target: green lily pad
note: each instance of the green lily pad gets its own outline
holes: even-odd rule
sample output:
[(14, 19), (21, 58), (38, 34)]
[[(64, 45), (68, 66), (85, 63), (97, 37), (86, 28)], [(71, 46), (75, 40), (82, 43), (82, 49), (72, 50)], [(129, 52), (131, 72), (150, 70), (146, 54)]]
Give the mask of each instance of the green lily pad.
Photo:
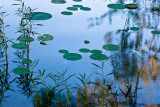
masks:
[(121, 48), (117, 45), (113, 44), (106, 44), (108, 45), (104, 45), (103, 48), (104, 49), (110, 51), (117, 51)]
[(103, 54), (95, 54), (95, 53), (91, 55), (90, 54), (90, 58), (94, 60), (99, 60), (100, 61), (101, 60), (105, 60), (109, 58), (105, 55)]
[(78, 2), (82, 2), (82, 0), (74, 0), (72, 1)]
[(67, 2), (64, 0), (51, 0), (52, 3), (59, 4), (63, 4)]
[(84, 6), (81, 5), (73, 5), (73, 7), (80, 8)]
[(44, 41), (40, 41), (40, 44), (43, 45), (47, 45)]
[(47, 41), (53, 40), (54, 37), (52, 35), (48, 34), (43, 34), (45, 35), (38, 36), (38, 40)]
[(60, 13), (63, 15), (73, 15), (73, 13), (68, 11), (64, 11)]
[(84, 41), (85, 44), (89, 44), (91, 42), (87, 40)]
[(23, 36), (17, 39), (20, 41), (23, 42), (30, 42), (34, 41), (34, 38), (25, 36)]
[(133, 3), (129, 3), (131, 4), (125, 4), (125, 7), (129, 9), (137, 9), (138, 7), (138, 5)]
[(24, 58), (23, 60), (22, 58), (22, 63), (26, 64), (31, 63), (32, 63), (32, 60), (30, 59)]
[(76, 11), (79, 9), (76, 7), (67, 7), (67, 10)]
[(15, 74), (24, 75), (29, 73), (31, 71), (27, 68), (17, 67), (19, 68), (15, 68), (13, 71)]
[(86, 53), (90, 52), (90, 50), (86, 48), (82, 48), (78, 50), (81, 52)]
[(131, 27), (130, 30), (137, 31), (139, 31), (141, 29), (137, 27)]
[(160, 31), (151, 31), (151, 33), (155, 35), (156, 34), (160, 34)]
[(92, 9), (88, 7), (80, 7), (81, 10), (86, 11), (90, 11)]
[(65, 58), (65, 59), (73, 61), (79, 60), (83, 57), (79, 54), (75, 53), (67, 53), (62, 56)]
[(19, 49), (27, 49), (28, 45), (27, 44), (19, 43), (15, 43), (17, 44), (13, 44), (12, 47), (12, 48)]
[(102, 51), (100, 50), (95, 49), (90, 51), (92, 52), (90, 53), (98, 54), (102, 54)]
[(27, 13), (26, 18), (27, 18), (31, 20), (47, 20), (53, 17), (52, 16), (52, 15), (48, 13), (42, 12), (33, 12), (28, 14)]
[(110, 8), (113, 9), (125, 9), (126, 7), (122, 4), (110, 4), (106, 6)]
[(58, 51), (60, 52), (58, 53), (69, 53), (69, 51), (67, 50), (62, 49)]

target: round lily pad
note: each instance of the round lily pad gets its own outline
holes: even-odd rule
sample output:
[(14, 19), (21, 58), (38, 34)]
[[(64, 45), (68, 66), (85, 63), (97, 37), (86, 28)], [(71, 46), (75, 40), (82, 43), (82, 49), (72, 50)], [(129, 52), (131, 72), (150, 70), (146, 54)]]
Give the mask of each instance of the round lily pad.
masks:
[(22, 63), (26, 64), (31, 63), (32, 63), (32, 60), (30, 59), (24, 58), (23, 60), (22, 58)]
[(106, 44), (108, 45), (104, 45), (103, 48), (104, 49), (110, 51), (117, 51), (121, 48), (117, 45), (113, 44)]
[(90, 51), (92, 52), (90, 53), (101, 54), (102, 54), (102, 51), (100, 50), (95, 49)]
[(59, 4), (63, 4), (67, 2), (64, 0), (51, 0), (52, 3)]
[(90, 50), (86, 48), (82, 48), (78, 50), (81, 52), (86, 53), (90, 52)]
[(89, 44), (91, 42), (87, 40), (84, 41), (85, 44)]
[(88, 7), (80, 7), (81, 10), (86, 11), (90, 11), (92, 9)]
[(58, 51), (60, 52), (58, 53), (69, 53), (69, 51), (64, 49), (62, 49)]
[(82, 0), (74, 0), (72, 1), (78, 2), (82, 2)]
[(79, 54), (75, 53), (67, 53), (62, 56), (65, 58), (65, 59), (73, 61), (79, 60), (83, 57)]
[(73, 15), (73, 13), (68, 11), (64, 11), (60, 13), (63, 15)]
[(81, 5), (73, 5), (73, 7), (80, 8), (84, 6)]
[(17, 39), (20, 41), (23, 42), (30, 42), (34, 41), (34, 38), (25, 36), (23, 36)]
[(45, 35), (38, 36), (38, 40), (47, 41), (53, 40), (54, 37), (52, 35), (48, 34), (43, 34)]
[(135, 31), (139, 31), (141, 29), (137, 27), (131, 27), (130, 30)]
[(125, 4), (125, 7), (129, 9), (137, 9), (138, 7), (138, 5), (133, 3), (129, 3), (131, 4)]
[(53, 17), (52, 16), (52, 15), (48, 13), (42, 12), (33, 12), (28, 14), (27, 13), (26, 18), (27, 18), (31, 20), (47, 20)]
[(27, 68), (18, 67), (18, 68), (13, 69), (13, 71), (15, 74), (24, 75), (29, 73), (31, 71)]
[(76, 11), (79, 9), (76, 7), (67, 7), (67, 10)]
[(155, 35), (156, 34), (160, 34), (160, 31), (151, 31), (151, 33)]
[(106, 60), (108, 57), (106, 55), (102, 54), (93, 54), (89, 56), (91, 57), (90, 58), (94, 60), (100, 60), (98, 61), (102, 60)]
[(110, 8), (113, 9), (125, 9), (126, 7), (122, 4), (110, 4), (106, 6)]
[(19, 43), (15, 43), (17, 44), (13, 44), (12, 47), (16, 49), (27, 49), (28, 45), (27, 44)]

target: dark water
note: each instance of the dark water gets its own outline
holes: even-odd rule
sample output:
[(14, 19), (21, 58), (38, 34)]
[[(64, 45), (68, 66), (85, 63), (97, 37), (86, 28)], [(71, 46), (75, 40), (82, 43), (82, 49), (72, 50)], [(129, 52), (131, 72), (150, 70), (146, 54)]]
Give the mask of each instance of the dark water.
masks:
[[(38, 70), (46, 69), (45, 76), (50, 73), (56, 74), (58, 72), (62, 72), (67, 69), (66, 77), (76, 74), (66, 82), (71, 83), (71, 87), (75, 87), (77, 83), (83, 86), (81, 82), (76, 77), (84, 73), (88, 76), (92, 73), (91, 81), (97, 81), (101, 82), (102, 77), (94, 73), (96, 72), (101, 73), (100, 69), (92, 64), (93, 63), (101, 65), (100, 61), (90, 59), (90, 53), (83, 53), (79, 52), (79, 48), (98, 49), (104, 54), (112, 57), (104, 63), (104, 74), (114, 73), (104, 78), (108, 84), (112, 84), (113, 93), (117, 91), (118, 96), (117, 98), (118, 106), (156, 106), (160, 105), (159, 97), (160, 98), (159, 90), (160, 86), (160, 76), (159, 78), (160, 70), (160, 35), (155, 35), (150, 32), (155, 30), (160, 31), (160, 27), (159, 23), (160, 19), (160, 0), (135, 0), (131, 1), (123, 0), (112, 0), (108, 1), (102, 0), (91, 0), (79, 2), (75, 2), (71, 0), (64, 4), (55, 4), (48, 0), (25, 0), (25, 6), (29, 6), (33, 9), (37, 8), (36, 12), (46, 12), (52, 14), (52, 19), (35, 22), (45, 25), (43, 26), (35, 26), (35, 31), (41, 34), (49, 34), (53, 35), (54, 39), (46, 42), (48, 45), (41, 45), (37, 38), (40, 35), (36, 34), (32, 37), (36, 40), (29, 45), (30, 49), (29, 58), (35, 61), (40, 60), (34, 69), (33, 77), (38, 76)], [(15, 61), (20, 61), (20, 58), (25, 58), (27, 53), (23, 50), (18, 51), (10, 46), (14, 43), (8, 42), (8, 47), (7, 51), (8, 57), (8, 69), (9, 75), (7, 81), (16, 80), (10, 84), (10, 89), (4, 89), (3, 81), (1, 81), (1, 85), (0, 92), (3, 94), (1, 98), (1, 105), (5, 107), (25, 107), (40, 106), (33, 103), (33, 97), (36, 96), (34, 89), (39, 93), (45, 92), (46, 88), (44, 85), (33, 85), (32, 82), (23, 82), (28, 80), (29, 81), (27, 76), (21, 76), (13, 73), (13, 68), (25, 66), (19, 62), (15, 63)], [(4, 11), (10, 15), (4, 18), (4, 22), (10, 26), (5, 29), (6, 37), (14, 42), (19, 43), (15, 40), (20, 36), (20, 33), (16, 33), (20, 27), (19, 24), (22, 17), (16, 15), (17, 10), (21, 6), (11, 5), (17, 3), (17, 1), (11, 0), (0, 0), (0, 6), (4, 6), (0, 11)], [(121, 4), (133, 3), (137, 4), (139, 8), (132, 10), (128, 9), (118, 10), (108, 8), (107, 5), (113, 3), (123, 3)], [(83, 10), (73, 11), (73, 15), (70, 16), (62, 15), (61, 12), (66, 10), (66, 8), (77, 4), (92, 8), (91, 11), (81, 11)], [(63, 58), (63, 54), (57, 52), (61, 49), (65, 49), (72, 53), (77, 53), (82, 55), (82, 59), (77, 61), (69, 61)], [(120, 50), (116, 51), (105, 51), (102, 46), (106, 44), (115, 44), (120, 46)], [(82, 106), (78, 101), (77, 89), (72, 88), (73, 91), (72, 96), (72, 106)], [(127, 100), (120, 89), (127, 93), (127, 85), (132, 86), (131, 91)], [(137, 80), (137, 72), (142, 69), (139, 79), (138, 90), (136, 95), (134, 94)], [(44, 82), (52, 87), (55, 85), (54, 81), (48, 78)], [(132, 27), (140, 27), (139, 31), (128, 30)], [(1, 80), (3, 80), (2, 76), (3, 67), (0, 67), (1, 71)], [(95, 87), (91, 85), (87, 90), (91, 90)], [(84, 43), (85, 39), (91, 42), (88, 44)], [(31, 95), (24, 95), (28, 92), (32, 92)], [(5, 57), (1, 57), (0, 61), (6, 58)], [(4, 64), (4, 62), (0, 62), (0, 66)], [(1, 46), (1, 50), (3, 50), (4, 46)], [(9, 81), (4, 84), (8, 85)], [(22, 55), (21, 57), (17, 57), (18, 55)], [(96, 104), (92, 106), (100, 106)], [(55, 107), (59, 105), (51, 105)], [(65, 91), (61, 92), (65, 94)], [(41, 91), (39, 90), (43, 87)]]

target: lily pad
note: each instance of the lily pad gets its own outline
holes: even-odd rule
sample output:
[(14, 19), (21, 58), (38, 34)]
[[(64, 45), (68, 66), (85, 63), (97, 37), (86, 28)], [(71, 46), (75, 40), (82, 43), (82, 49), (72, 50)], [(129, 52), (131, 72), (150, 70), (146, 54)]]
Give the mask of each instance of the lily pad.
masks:
[(106, 44), (108, 45), (104, 45), (103, 48), (104, 49), (110, 51), (117, 51), (121, 48), (117, 45), (113, 44)]
[(130, 30), (135, 31), (139, 31), (141, 29), (137, 27), (131, 27)]
[(67, 2), (64, 0), (51, 0), (52, 3), (59, 4), (63, 4)]
[(73, 5), (73, 7), (80, 8), (84, 6), (81, 5)]
[(34, 38), (25, 36), (23, 36), (17, 39), (20, 41), (23, 42), (30, 42), (34, 41)]
[(86, 11), (90, 11), (92, 9), (88, 7), (80, 7), (81, 10)]
[(20, 67), (16, 68), (12, 71), (16, 74), (23, 75), (30, 73), (29, 72), (31, 71), (27, 68)]
[(32, 12), (28, 14), (27, 13), (26, 18), (27, 18), (31, 20), (47, 20), (53, 17), (52, 16), (52, 15), (48, 13), (42, 12)]
[(155, 35), (156, 34), (160, 34), (160, 31), (151, 31), (151, 33)]
[(91, 42), (87, 40), (84, 41), (85, 44), (89, 44)]
[(69, 53), (69, 51), (64, 49), (62, 49), (58, 51), (60, 52), (58, 53)]
[(102, 51), (100, 50), (95, 49), (90, 51), (92, 52), (90, 53), (98, 54), (102, 54)]
[(90, 50), (86, 48), (82, 48), (78, 50), (81, 52), (86, 53), (90, 52)]
[(83, 57), (79, 54), (75, 53), (67, 53), (62, 56), (65, 58), (65, 59), (73, 61), (79, 60)]
[(44, 41), (40, 41), (40, 44), (43, 45), (47, 45)]
[(63, 15), (73, 15), (73, 13), (68, 11), (64, 11), (60, 13)]
[(32, 63), (32, 60), (30, 59), (24, 58), (23, 60), (22, 58), (22, 63), (26, 64), (31, 63)]
[(129, 3), (131, 4), (125, 4), (125, 7), (129, 9), (137, 9), (138, 7), (138, 5), (133, 3)]
[(72, 1), (78, 2), (82, 2), (82, 0), (74, 0)]
[(79, 9), (76, 7), (67, 7), (67, 10), (76, 11)]
[(98, 61), (102, 60), (106, 60), (108, 57), (106, 55), (102, 54), (93, 54), (89, 56), (91, 57), (90, 58), (94, 60), (100, 60)]
[(106, 6), (112, 9), (125, 9), (126, 8), (125, 5), (121, 4), (110, 4)]
[(16, 49), (27, 49), (28, 45), (27, 44), (19, 43), (15, 43), (17, 44), (13, 44), (12, 47)]
[(54, 37), (52, 35), (48, 34), (43, 34), (45, 35), (38, 36), (38, 40), (47, 41), (53, 40)]

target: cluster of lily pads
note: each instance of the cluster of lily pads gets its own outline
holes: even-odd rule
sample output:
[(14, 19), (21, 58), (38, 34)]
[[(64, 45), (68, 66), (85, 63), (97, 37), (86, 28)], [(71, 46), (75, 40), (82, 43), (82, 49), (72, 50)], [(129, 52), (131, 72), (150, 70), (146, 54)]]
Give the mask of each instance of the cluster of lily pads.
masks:
[[(91, 53), (90, 57), (91, 59), (100, 61), (103, 60), (107, 60), (108, 58), (104, 53), (103, 55), (102, 51), (97, 49), (91, 50), (87, 48), (82, 48), (78, 50), (83, 53)], [(62, 49), (58, 51), (63, 54), (64, 54), (63, 57), (65, 59), (72, 61), (74, 61), (82, 59), (82, 55), (81, 55), (77, 53), (70, 53), (68, 50)], [(107, 44), (103, 46), (103, 49), (110, 51), (118, 51), (120, 48), (120, 46), (113, 44)]]
[(63, 15), (73, 15), (73, 12), (69, 12), (72, 11), (78, 11), (78, 9), (85, 11), (90, 11), (91, 9), (92, 8), (81, 6), (83, 5), (74, 5), (71, 7), (69, 7), (65, 8), (69, 11), (64, 11), (60, 13)]
[[(27, 36), (20, 36), (20, 38), (19, 36), (17, 40), (21, 43), (14, 43), (12, 46), (12, 48), (16, 49), (21, 50), (29, 48), (29, 45), (26, 43), (30, 43), (34, 41), (35, 39), (33, 37)], [(42, 12), (31, 12), (33, 13), (26, 14), (25, 19), (30, 20), (40, 20), (38, 21), (43, 20), (47, 20), (53, 17), (52, 16), (52, 15), (48, 13)], [(39, 35), (37, 39), (39, 40), (41, 44), (45, 45), (47, 44), (43, 41), (49, 41), (53, 39), (53, 36), (49, 34), (44, 34), (40, 36)], [(16, 67), (13, 71), (15, 74), (24, 75), (29, 73), (30, 72), (29, 68), (19, 67), (17, 69)], [(31, 59), (23, 58), (22, 61), (23, 64), (29, 64), (33, 62)]]

